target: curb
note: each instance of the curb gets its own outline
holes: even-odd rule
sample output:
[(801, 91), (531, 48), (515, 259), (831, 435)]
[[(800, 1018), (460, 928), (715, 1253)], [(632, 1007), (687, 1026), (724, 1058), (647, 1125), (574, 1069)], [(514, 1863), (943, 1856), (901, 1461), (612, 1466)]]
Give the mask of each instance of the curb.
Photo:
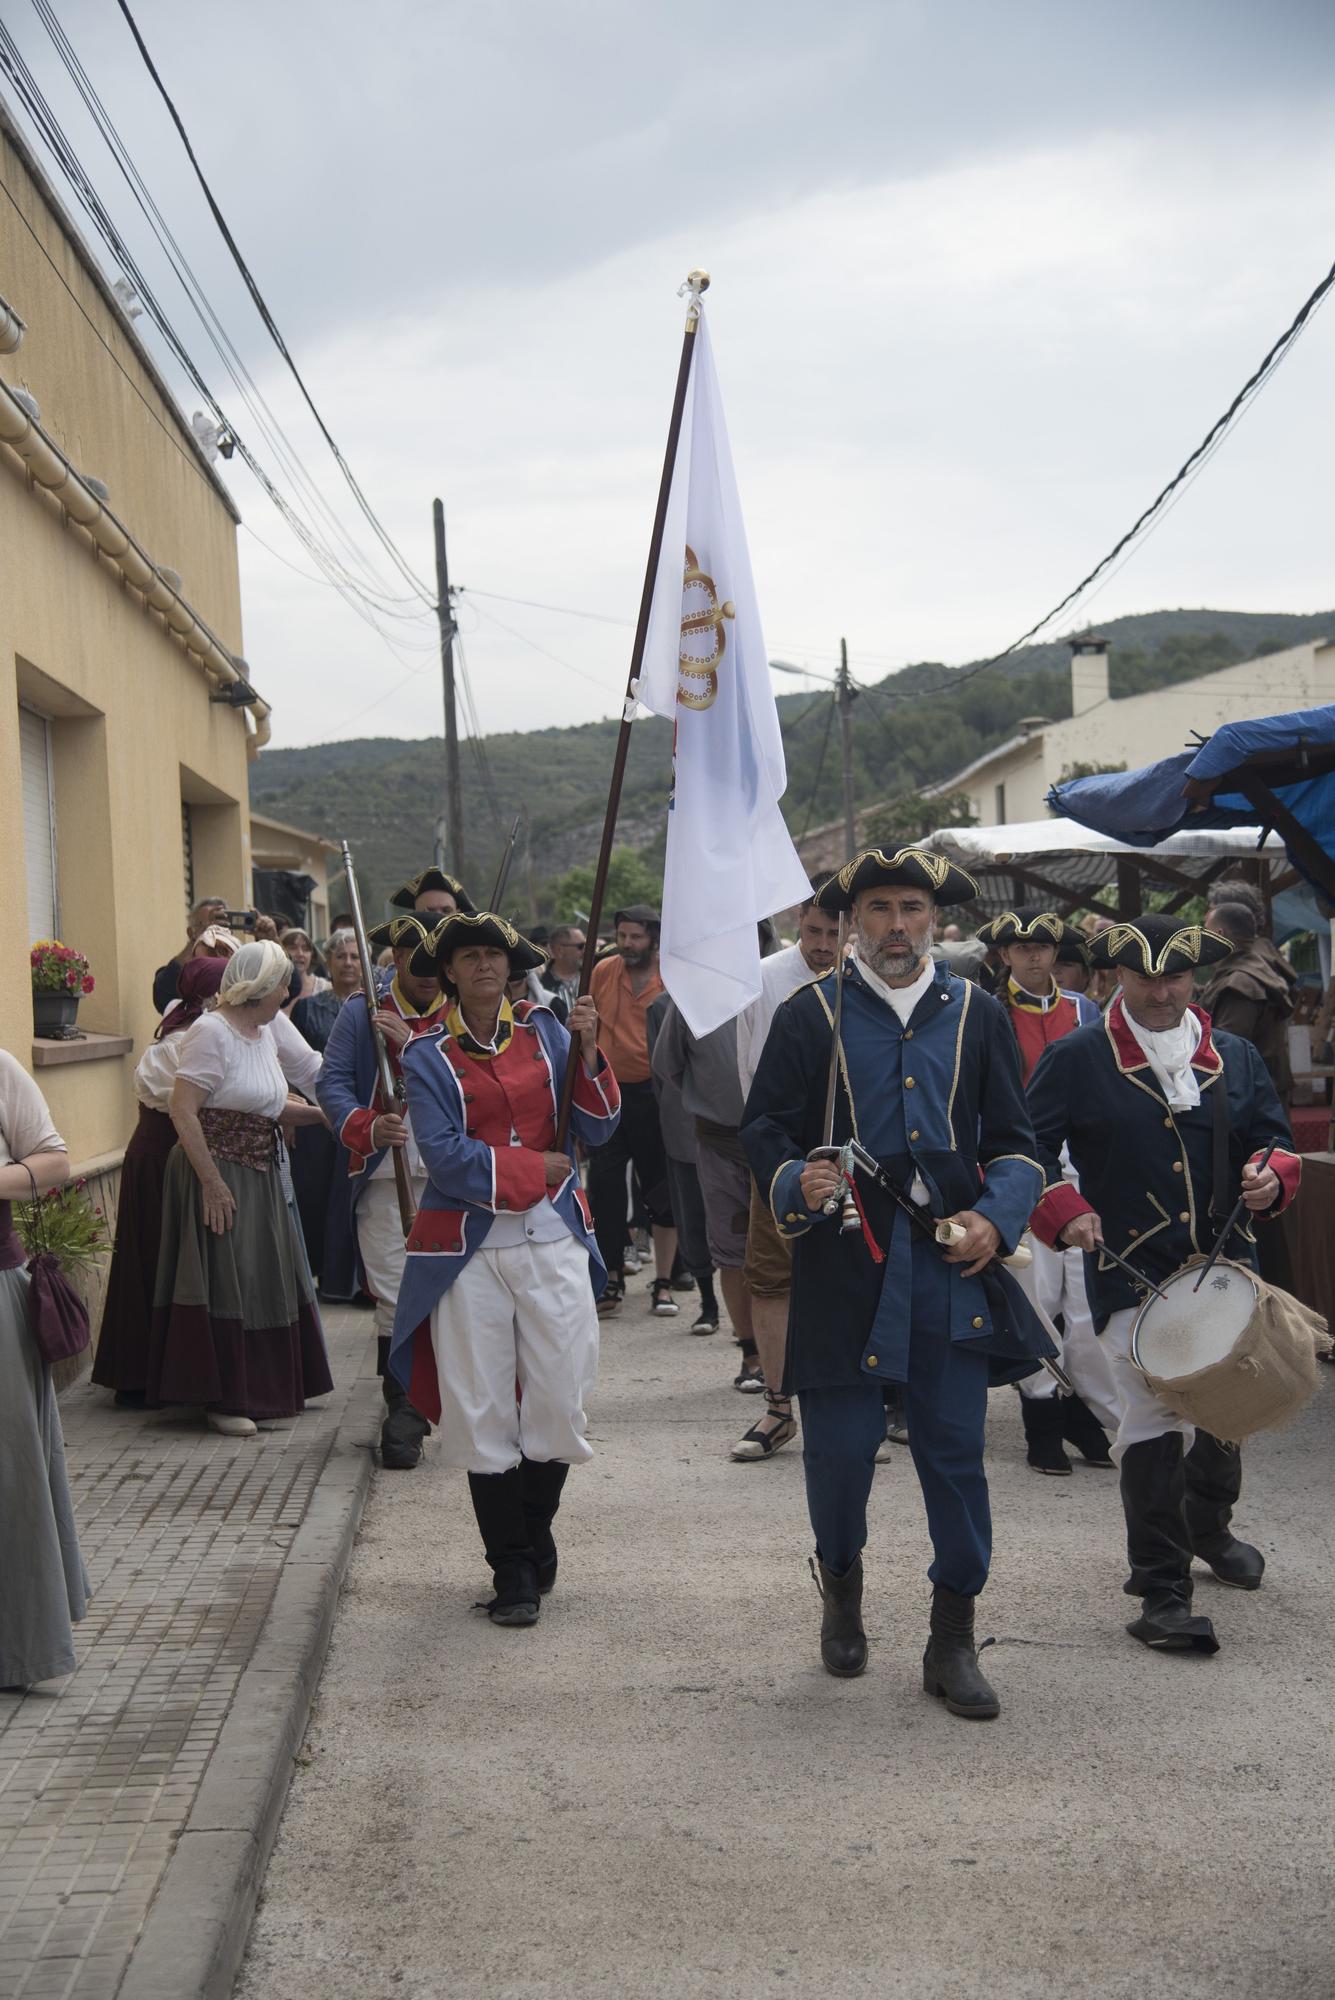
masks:
[(371, 1446), (378, 1432), (380, 1383), (376, 1378), (355, 1385), (280, 1578), (254, 1653), (241, 1679), (194, 1803), (118, 1990), (118, 2000), (228, 2000), (239, 1968), (329, 1644), (341, 1586), (364, 1507), (374, 1463)]

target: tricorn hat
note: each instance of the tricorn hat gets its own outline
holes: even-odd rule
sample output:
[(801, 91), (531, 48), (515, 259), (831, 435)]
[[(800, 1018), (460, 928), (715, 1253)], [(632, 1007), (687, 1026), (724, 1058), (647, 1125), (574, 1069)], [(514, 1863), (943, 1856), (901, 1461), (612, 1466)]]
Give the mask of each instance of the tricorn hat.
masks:
[(1087, 970), (1091, 968), (1090, 941), (1076, 926), (1063, 922), (1062, 927), (1062, 937), (1057, 950), (1057, 961), (1082, 964)]
[(452, 895), (460, 911), (471, 914), (475, 910), (461, 883), (437, 866), (430, 866), (395, 891), (389, 899), (392, 907), (413, 912), (418, 894), (431, 890), (441, 891)]
[(424, 977), (439, 973), (444, 960), (454, 951), (466, 945), (486, 945), (505, 951), (509, 955), (511, 976), (539, 968), (546, 963), (546, 955), (504, 918), (493, 913), (460, 912), (446, 914), (416, 951), (410, 965), (413, 974)]
[(423, 916), (398, 911), (367, 931), (367, 942), (376, 950), (388, 946), (397, 950), (420, 943), (429, 937), (431, 928)]
[(977, 934), (991, 949), (1021, 942), (1037, 942), (1050, 943), (1060, 948), (1063, 932), (1067, 927), (1055, 912), (1033, 905), (1025, 905), (1017, 909), (1004, 912), (979, 927)]
[(1176, 974), (1216, 962), (1230, 955), (1234, 948), (1231, 941), (1196, 924), (1183, 925), (1166, 913), (1148, 912), (1132, 920), (1115, 922), (1091, 941), (1091, 960), (1096, 967), (1126, 967), (1149, 977)]
[(878, 849), (865, 850), (854, 857), (820, 889), (815, 898), (815, 906), (830, 913), (849, 910), (857, 894), (878, 886), (907, 886), (926, 890), (939, 905), (957, 905), (976, 899), (979, 887), (970, 875), (943, 856), (922, 848), (904, 847), (889, 855)]

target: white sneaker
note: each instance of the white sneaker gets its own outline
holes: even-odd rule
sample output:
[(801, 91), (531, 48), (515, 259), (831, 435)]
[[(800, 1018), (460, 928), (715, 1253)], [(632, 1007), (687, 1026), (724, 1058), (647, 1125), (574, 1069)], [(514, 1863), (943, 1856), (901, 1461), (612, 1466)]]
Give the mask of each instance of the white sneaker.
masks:
[(257, 1435), (257, 1426), (251, 1419), (242, 1416), (210, 1411), (205, 1414), (208, 1427), (222, 1435), (240, 1437), (248, 1437)]
[(642, 1262), (637, 1249), (632, 1245), (626, 1248), (623, 1258), (623, 1268), (626, 1273), (637, 1274), (642, 1270)]

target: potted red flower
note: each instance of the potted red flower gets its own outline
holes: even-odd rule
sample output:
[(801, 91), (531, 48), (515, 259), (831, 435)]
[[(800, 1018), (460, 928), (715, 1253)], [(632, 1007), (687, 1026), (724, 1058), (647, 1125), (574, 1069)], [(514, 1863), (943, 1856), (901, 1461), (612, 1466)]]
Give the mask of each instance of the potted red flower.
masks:
[(78, 1036), (76, 1022), (79, 1000), (95, 988), (88, 959), (80, 952), (53, 939), (36, 941), (30, 953), (35, 1035), (50, 1039), (72, 1039)]

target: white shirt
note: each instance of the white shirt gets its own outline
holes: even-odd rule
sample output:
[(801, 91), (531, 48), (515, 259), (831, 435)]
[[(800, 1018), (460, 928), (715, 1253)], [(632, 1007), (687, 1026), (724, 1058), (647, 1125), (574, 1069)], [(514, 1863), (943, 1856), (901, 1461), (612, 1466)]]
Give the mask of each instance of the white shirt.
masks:
[(188, 1030), (173, 1033), (149, 1044), (140, 1059), (134, 1074), (134, 1093), (140, 1105), (164, 1114), (168, 1112), (172, 1087), (176, 1078), (182, 1046), (188, 1034)]
[(234, 1110), (277, 1119), (286, 1101), (289, 1081), (299, 1092), (313, 1098), (322, 1060), (281, 1012), (253, 1039), (240, 1033), (227, 1019), (228, 1009), (217, 1009), (204, 1014), (185, 1034), (171, 1038), (183, 1044), (177, 1062), (177, 1075), (205, 1090), (209, 1108)]
[(761, 995), (736, 1017), (737, 1061), (743, 1097), (748, 1093), (775, 1014), (778, 1008), (789, 995), (820, 977), (807, 963), (799, 945), (792, 945), (761, 961)]
[(1123, 1015), (1134, 1037), (1144, 1052), (1172, 1110), (1195, 1108), (1201, 1101), (1200, 1083), (1190, 1063), (1201, 1038), (1200, 1022), (1189, 1010), (1174, 1029), (1153, 1032), (1136, 1021), (1123, 1001)]

